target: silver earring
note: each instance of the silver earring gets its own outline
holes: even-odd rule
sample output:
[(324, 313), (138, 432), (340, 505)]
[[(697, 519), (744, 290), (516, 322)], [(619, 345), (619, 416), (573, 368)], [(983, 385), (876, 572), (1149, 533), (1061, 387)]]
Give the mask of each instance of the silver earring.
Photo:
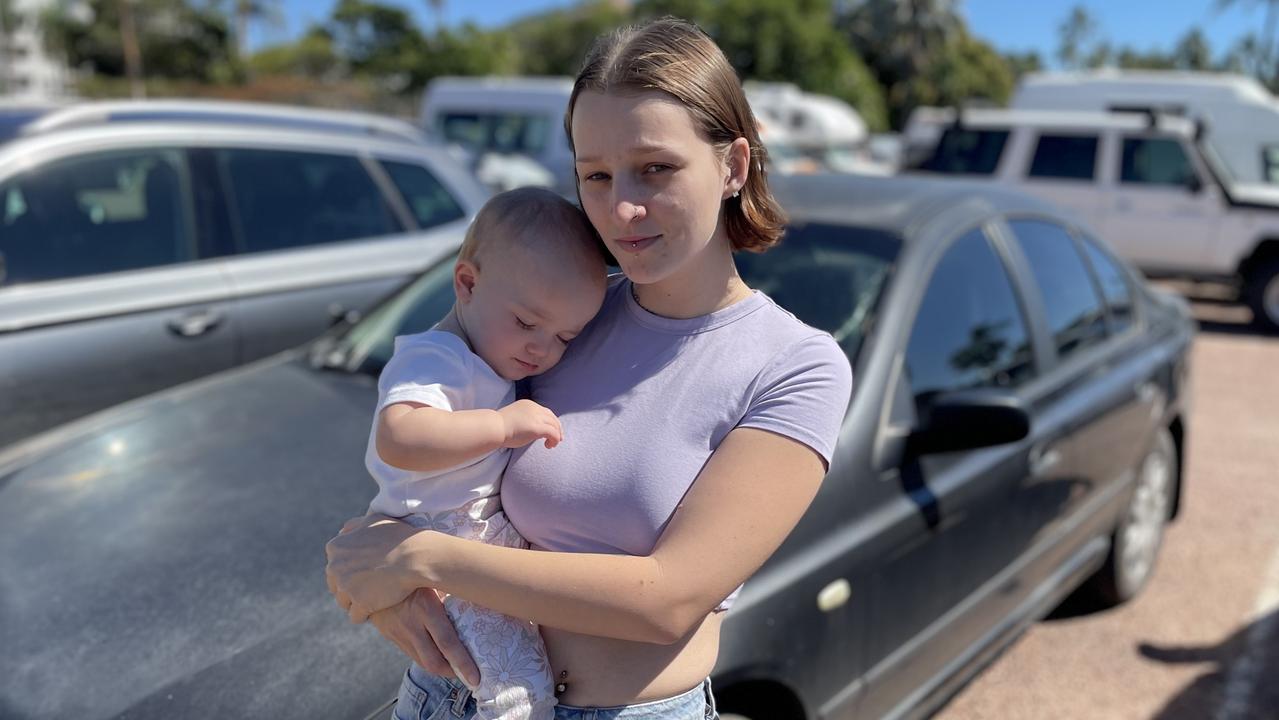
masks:
[(738, 198), (740, 193), (740, 190), (735, 190), (731, 197), (734, 198)]

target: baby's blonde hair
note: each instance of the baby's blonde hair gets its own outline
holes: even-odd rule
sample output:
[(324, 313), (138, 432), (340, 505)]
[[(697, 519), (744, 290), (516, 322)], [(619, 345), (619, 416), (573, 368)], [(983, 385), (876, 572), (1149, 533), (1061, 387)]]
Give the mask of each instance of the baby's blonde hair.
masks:
[(602, 243), (584, 212), (563, 197), (545, 188), (523, 187), (496, 194), (485, 203), (468, 229), (459, 253), (459, 260), (466, 260), (481, 268), (486, 254), (503, 251), (516, 245), (532, 249), (543, 249), (551, 252), (567, 250), (574, 256), (605, 263)]

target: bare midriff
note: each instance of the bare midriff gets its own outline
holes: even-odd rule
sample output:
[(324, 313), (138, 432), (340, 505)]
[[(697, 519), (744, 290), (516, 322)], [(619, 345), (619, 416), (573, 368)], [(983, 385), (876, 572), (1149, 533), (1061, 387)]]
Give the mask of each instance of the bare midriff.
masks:
[(566, 684), (566, 690), (558, 695), (559, 703), (582, 707), (608, 707), (659, 700), (678, 695), (697, 686), (710, 674), (717, 658), (721, 620), (725, 613), (712, 613), (689, 636), (675, 644), (661, 645), (583, 635), (546, 627), (541, 628), (556, 682)]

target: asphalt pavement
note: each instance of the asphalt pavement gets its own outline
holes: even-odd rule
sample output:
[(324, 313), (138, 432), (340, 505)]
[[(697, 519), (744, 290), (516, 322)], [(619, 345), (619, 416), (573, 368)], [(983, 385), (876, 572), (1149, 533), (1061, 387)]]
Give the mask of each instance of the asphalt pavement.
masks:
[(1022, 637), (935, 716), (935, 720), (1036, 720), (1040, 719), (1135, 720), (1279, 720), (1279, 337), (1257, 334), (1248, 327), (1249, 310), (1226, 300), (1221, 287), (1183, 284), (1173, 286), (1190, 296), (1202, 327), (1193, 351), (1193, 409), (1189, 420), (1182, 514), (1169, 528), (1154, 576), (1140, 597), (1120, 608), (1099, 611), (1073, 598)]

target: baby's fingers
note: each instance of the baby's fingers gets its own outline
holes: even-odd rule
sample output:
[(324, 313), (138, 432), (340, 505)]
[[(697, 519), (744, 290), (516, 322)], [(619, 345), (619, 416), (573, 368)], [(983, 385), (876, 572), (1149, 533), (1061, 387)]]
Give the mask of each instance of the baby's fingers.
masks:
[(543, 432), (542, 436), (545, 440), (545, 447), (549, 449), (556, 447), (559, 443), (563, 441), (563, 430), (558, 418), (551, 416)]

